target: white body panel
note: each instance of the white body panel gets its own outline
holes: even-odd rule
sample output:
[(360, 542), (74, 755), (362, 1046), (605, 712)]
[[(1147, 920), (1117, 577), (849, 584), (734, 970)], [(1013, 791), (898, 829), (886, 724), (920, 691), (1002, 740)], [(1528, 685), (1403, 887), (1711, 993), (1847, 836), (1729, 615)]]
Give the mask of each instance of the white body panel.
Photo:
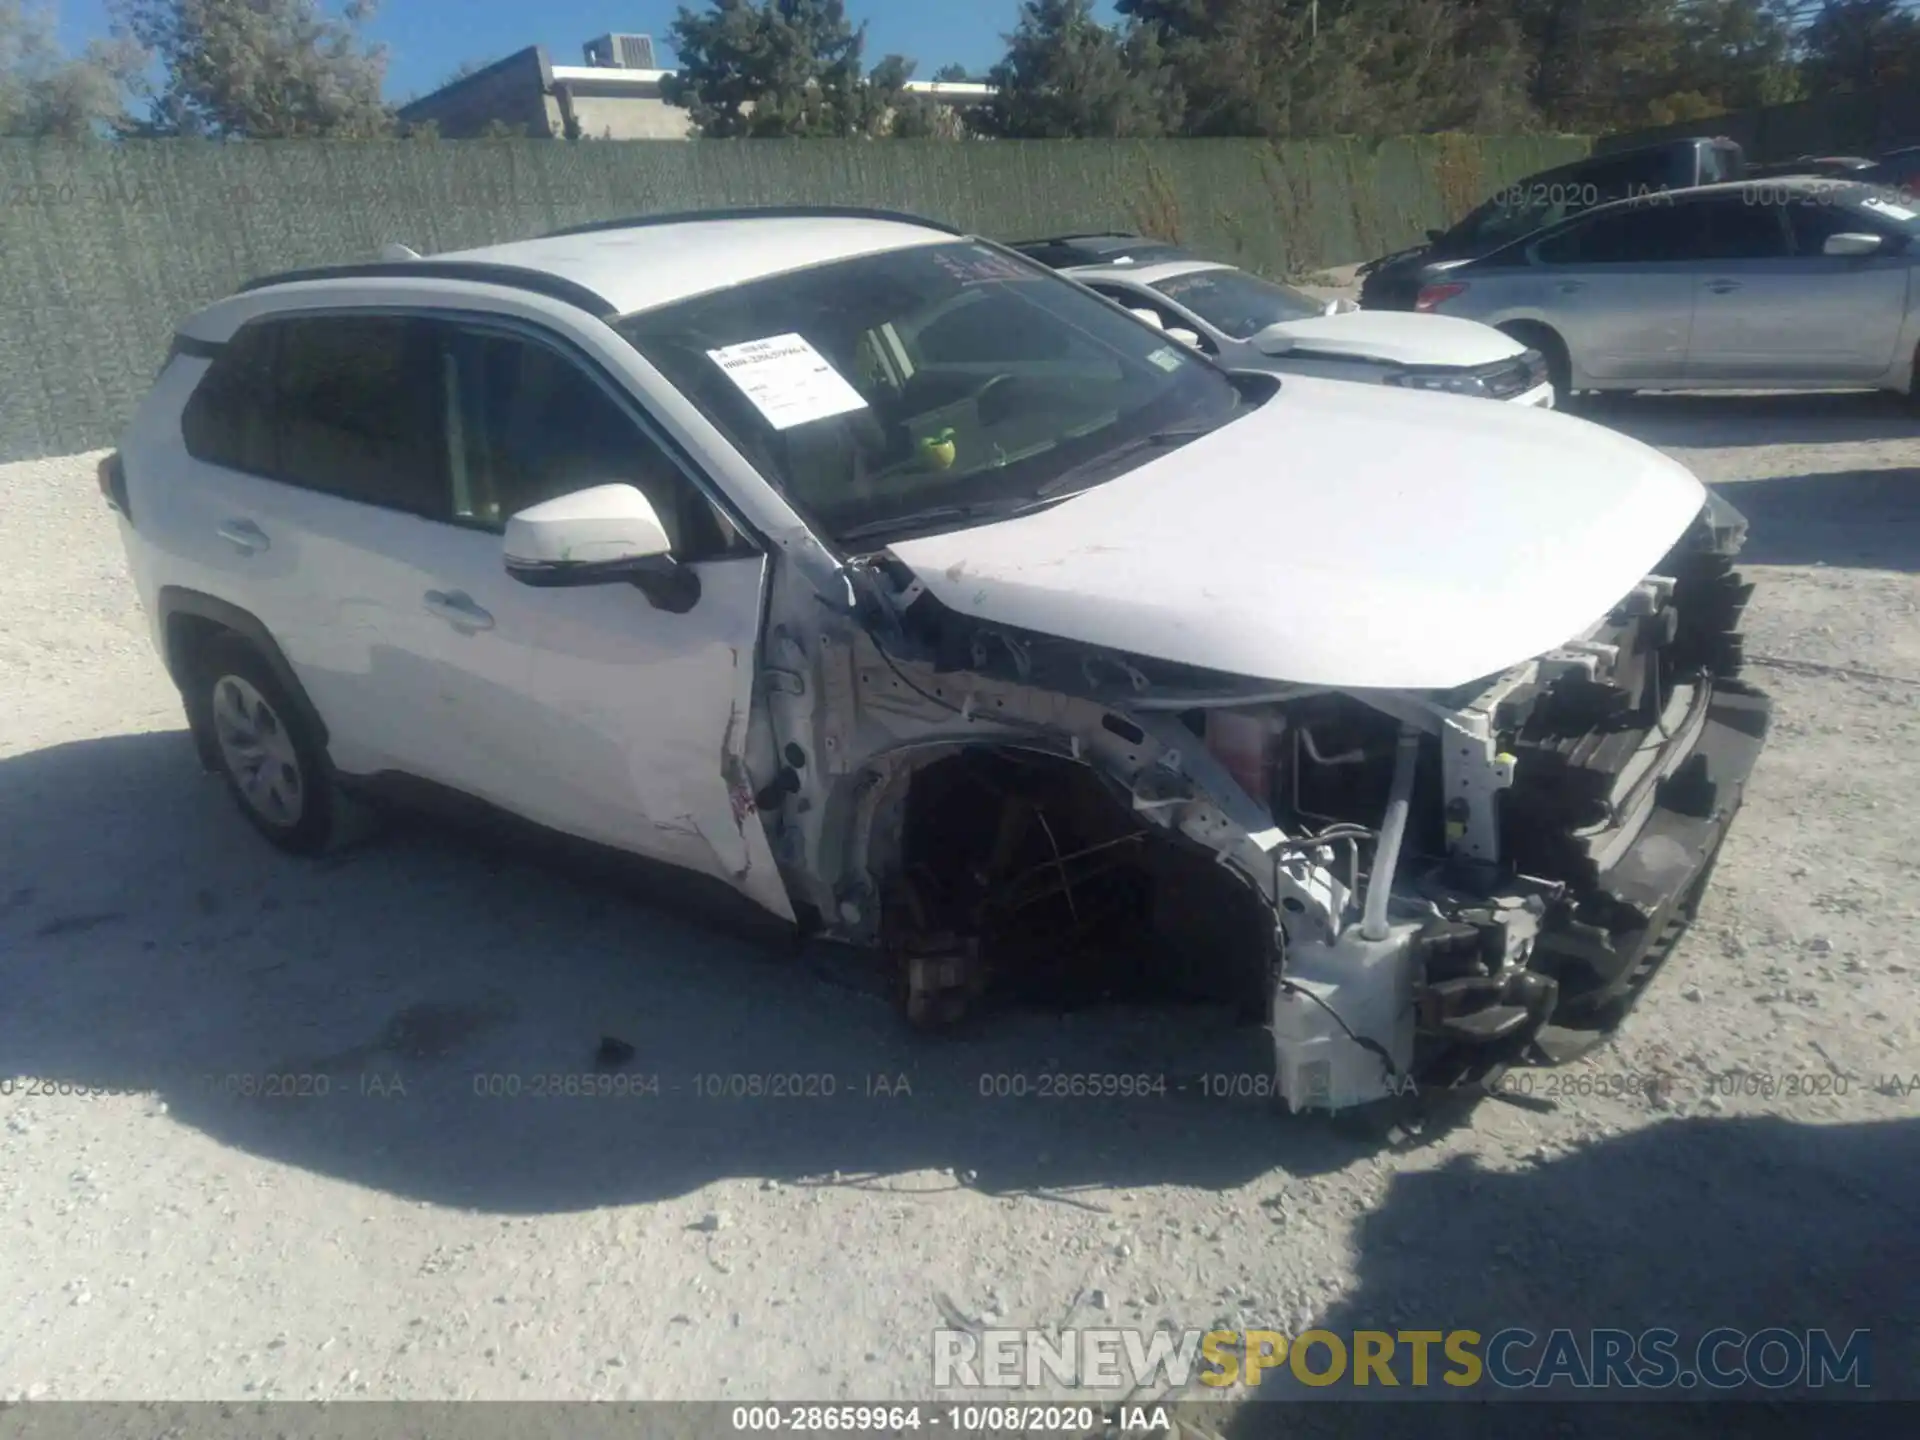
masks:
[(1132, 652), (1278, 681), (1358, 688), (1451, 688), (1555, 647), (1593, 623), (1659, 560), (1704, 502), (1705, 488), (1682, 466), (1649, 447), (1573, 417), (1513, 407), (1491, 411), (1439, 395), (1395, 393), (1297, 378), (1260, 411), (1042, 513), (895, 544), (891, 548), (942, 602), (966, 614)]
[(1476, 367), (1521, 355), (1526, 347), (1492, 327), (1451, 317), (1406, 312), (1357, 310), (1343, 314), (1281, 323), (1277, 331), (1293, 339), (1298, 348), (1315, 353), (1363, 358), (1399, 365)]
[[(782, 919), (793, 914), (740, 768), (760, 625), (763, 556), (701, 564), (702, 602), (686, 615), (657, 610), (630, 584), (535, 589), (509, 577), (501, 535), (347, 501), (199, 462), (184, 451), (178, 416), (207, 362), (179, 360), (153, 389), (124, 440), (136, 525), (124, 531), (134, 576), (162, 649), (160, 591), (170, 586), (211, 596), (253, 615), (269, 631), (329, 729), (329, 759), (349, 778), (397, 772), (446, 786), (556, 830), (722, 878)], [(575, 311), (534, 298), (495, 305), (485, 290), (463, 285), (455, 293), (464, 309), (533, 315), (583, 348), (608, 355), (661, 423), (700, 455), (725, 445), (690, 409), (648, 389), (645, 363), (608, 330)], [(378, 282), (302, 287), (313, 307), (422, 302), (426, 286)], [(259, 295), (243, 295), (197, 317), (200, 333), (222, 339), (242, 317), (271, 308)], [(760, 513), (777, 524), (785, 506), (764, 486)], [(220, 535), (229, 529), (251, 540), (246, 550)], [(739, 463), (729, 448), (716, 467)]]
[[(185, 452), (181, 411), (208, 363), (191, 342), (169, 363), (121, 447), (127, 512), (121, 528), (142, 600), (160, 618), (181, 590), (252, 638), (275, 685), (304, 693), (324, 726), (331, 767), (345, 779), (400, 771), (558, 830), (722, 881), (787, 921), (819, 916), (825, 934), (887, 947), (888, 889), (906, 855), (907, 800), (917, 765), (979, 745), (1068, 753), (1130, 797), (1133, 814), (1208, 850), (1262, 899), (1261, 958), (1282, 1093), (1293, 1106), (1379, 1099), (1414, 1058), (1413, 1003), (1420, 983), (1414, 921), (1388, 908), (1398, 889), (1396, 840), (1371, 860), (1363, 909), (1350, 870), (1277, 848), (1300, 817), (1258, 797), (1175, 716), (1195, 700), (1230, 713), (1270, 686), (1328, 686), (1402, 726), (1411, 787), (1419, 732), (1442, 740), (1450, 853), (1497, 859), (1498, 797), (1516, 762), (1498, 751), (1493, 708), (1524, 682), (1525, 663), (1588, 633), (1667, 555), (1708, 500), (1704, 486), (1660, 453), (1590, 423), (1533, 409), (1462, 404), (1459, 396), (1323, 379), (1496, 364), (1523, 347), (1481, 326), (1422, 316), (1355, 314), (1290, 322), (1298, 348), (1265, 356), (1255, 343), (1223, 358), (1286, 372), (1283, 385), (1201, 437), (1023, 517), (899, 541), (890, 548), (920, 584), (815, 532), (719, 429), (597, 313), (495, 278), (409, 272), (307, 280), (240, 295), (193, 316), (182, 330), (206, 347), (265, 312), (337, 309), (489, 315), (600, 373), (590, 379), (669, 465), (671, 509), (624, 479), (624, 451), (590, 453), (590, 473), (559, 472), (556, 492), (497, 487), (487, 415), (460, 385), (458, 349), (419, 334), (423, 353), (454, 358), (453, 389), (406, 415), (447, 438), (445, 501), (411, 471), (381, 493), (448, 519), (403, 514), (195, 461)], [(941, 244), (946, 232), (876, 219), (710, 221), (495, 247), (480, 257), (591, 285), (633, 309), (779, 270), (907, 245)], [(958, 614), (1095, 647), (1221, 672), (1178, 678), (1164, 695), (1116, 693), (1092, 677), (1101, 656), (1067, 650), (1089, 687), (1029, 667), (1018, 636), (961, 635), (1012, 660), (949, 665), (943, 615), (924, 631), (922, 589)], [(732, 535), (673, 554), (689, 533), (682, 503), (714, 503)], [(1156, 340), (1152, 361), (1206, 383), (1233, 414), (1234, 386)], [(324, 477), (345, 495), (364, 477), (336, 462), (291, 472)], [(1410, 692), (1445, 690), (1505, 672), (1468, 702)], [(247, 463), (284, 467), (288, 451), (239, 447)], [(1410, 791), (1398, 790), (1381, 833), (1400, 834)], [(208, 744), (204, 694), (189, 691), (197, 738)], [(1134, 326), (1079, 296), (1100, 320), (1138, 341)], [(1134, 435), (1132, 444), (1175, 444), (1179, 429)], [(1530, 931), (1509, 927), (1507, 945), (1530, 947)]]

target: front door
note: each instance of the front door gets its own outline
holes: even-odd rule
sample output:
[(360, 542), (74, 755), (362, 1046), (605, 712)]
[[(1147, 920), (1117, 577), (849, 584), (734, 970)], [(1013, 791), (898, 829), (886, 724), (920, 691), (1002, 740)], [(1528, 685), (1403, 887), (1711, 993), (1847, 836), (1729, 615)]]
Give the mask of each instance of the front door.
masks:
[[(446, 325), (440, 356), (447, 407), (453, 516), (433, 560), (441, 614), (429, 663), (442, 672), (462, 673), (468, 711), (458, 733), (465, 789), (528, 819), (584, 838), (719, 877), (783, 919), (793, 916), (756, 808), (744, 758), (766, 563), (669, 453), (619, 384), (553, 337), (502, 325)], [(520, 585), (504, 569), (501, 533), (509, 516), (549, 498), (606, 483), (631, 483), (648, 495), (674, 543), (674, 554), (699, 575), (700, 596), (683, 614), (660, 609), (631, 583), (542, 589)], [(489, 639), (505, 634), (522, 653), (509, 678), (493, 664)]]
[(1719, 199), (1707, 207), (1707, 266), (1697, 276), (1688, 376), (1705, 384), (1814, 385), (1876, 380), (1889, 368), (1904, 321), (1909, 260), (1903, 255), (1840, 257), (1821, 253), (1827, 236), (1868, 228), (1852, 209), (1836, 205), (1819, 191), (1789, 192), (1762, 186), (1744, 194)]

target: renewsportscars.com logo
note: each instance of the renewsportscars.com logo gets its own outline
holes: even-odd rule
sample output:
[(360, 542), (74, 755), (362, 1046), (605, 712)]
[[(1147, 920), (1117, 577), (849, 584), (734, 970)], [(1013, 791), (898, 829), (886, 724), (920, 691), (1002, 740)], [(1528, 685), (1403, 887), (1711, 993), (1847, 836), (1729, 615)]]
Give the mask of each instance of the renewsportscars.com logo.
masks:
[(1486, 1334), (1472, 1330), (1309, 1330), (1291, 1338), (1277, 1331), (1080, 1329), (1055, 1332), (1007, 1329), (940, 1329), (933, 1333), (933, 1381), (937, 1390), (1116, 1389), (1259, 1386), (1268, 1376), (1313, 1387), (1497, 1388), (1515, 1390), (1707, 1390), (1871, 1387), (1871, 1335), (1862, 1328), (1839, 1338), (1827, 1331), (1769, 1328), (1751, 1332), (1722, 1327), (1688, 1341), (1672, 1328), (1557, 1330), (1542, 1335), (1517, 1327)]

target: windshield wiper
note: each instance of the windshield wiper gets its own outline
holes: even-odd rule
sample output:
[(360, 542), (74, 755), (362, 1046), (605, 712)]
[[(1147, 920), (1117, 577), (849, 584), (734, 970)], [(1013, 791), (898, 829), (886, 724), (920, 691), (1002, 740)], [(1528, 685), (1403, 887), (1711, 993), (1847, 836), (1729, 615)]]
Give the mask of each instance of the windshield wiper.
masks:
[(930, 525), (952, 520), (967, 520), (991, 517), (999, 519), (1012, 518), (1043, 507), (1028, 499), (1007, 499), (932, 507), (898, 516), (879, 519), (838, 530), (835, 536), (842, 542), (884, 533), (920, 530)]
[(1162, 430), (1133, 440), (1064, 471), (1036, 489), (1031, 496), (933, 507), (895, 517), (878, 519), (839, 530), (836, 537), (843, 542), (885, 533), (911, 531), (947, 521), (993, 518), (1008, 519), (1026, 515), (1068, 497), (1061, 493), (1093, 472), (1143, 450), (1176, 447), (1209, 433), (1219, 426), (1208, 426)]
[(1177, 447), (1212, 432), (1218, 425), (1178, 428), (1155, 432), (1132, 440), (1115, 449), (1093, 457), (1062, 472), (1038, 488), (1035, 493), (1039, 497), (1054, 495), (1086, 478), (1088, 474), (1096, 472), (1143, 450)]

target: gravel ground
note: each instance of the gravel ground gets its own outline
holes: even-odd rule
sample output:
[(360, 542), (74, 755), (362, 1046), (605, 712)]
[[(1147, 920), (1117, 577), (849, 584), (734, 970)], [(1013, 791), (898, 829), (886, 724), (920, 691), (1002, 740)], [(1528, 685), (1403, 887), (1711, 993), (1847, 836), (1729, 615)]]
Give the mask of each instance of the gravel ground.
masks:
[[(618, 883), (430, 827), (411, 827), (332, 863), (302, 865), (261, 845), (194, 762), (84, 455), (0, 468), (0, 1074), (20, 1077), (0, 1101), (0, 1394), (46, 1398), (894, 1398), (931, 1392), (929, 1332), (953, 1312), (1020, 1325), (1474, 1326), (1873, 1327), (1880, 1391), (1913, 1386), (1920, 1088), (1915, 1001), (1920, 858), (1920, 440), (1914, 415), (1872, 396), (1648, 398), (1608, 405), (1600, 417), (1677, 454), (1751, 515), (1753, 675), (1778, 697), (1778, 724), (1697, 925), (1614, 1046), (1570, 1070), (1528, 1072), (1534, 1094), (1463, 1110), (1398, 1146), (1185, 1089), (1149, 1102), (983, 1100), (979, 1077), (1041, 1070), (1265, 1074), (1265, 1042), (1205, 1012), (1009, 1014), (971, 1038), (925, 1042), (808, 956), (775, 955), (634, 901)], [(628, 1040), (662, 1094), (620, 1099), (484, 1098), (475, 1078), (587, 1072), (603, 1034)], [(780, 1073), (834, 1077), (832, 1098), (711, 1099), (696, 1076)], [(325, 1098), (234, 1097), (224, 1076), (325, 1076)], [(83, 1099), (60, 1084), (130, 1092)]]

